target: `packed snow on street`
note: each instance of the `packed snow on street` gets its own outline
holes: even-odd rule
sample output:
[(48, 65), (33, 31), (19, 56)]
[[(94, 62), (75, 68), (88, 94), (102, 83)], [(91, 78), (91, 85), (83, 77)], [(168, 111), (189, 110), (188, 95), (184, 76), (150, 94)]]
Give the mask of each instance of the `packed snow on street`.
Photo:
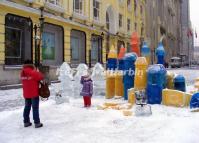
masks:
[[(56, 90), (60, 87), (60, 83), (50, 85), (51, 95), (49, 101), (40, 101), (40, 116), (41, 120), (44, 124), (44, 128), (35, 129), (34, 126), (26, 128), (23, 127), (23, 120), (22, 115), (24, 102), (22, 95), (22, 89), (4, 90), (0, 91), (0, 143), (111, 143), (185, 143), (198, 143), (199, 139), (198, 130), (199, 132), (199, 113), (190, 112), (190, 108), (181, 108), (169, 107), (161, 105), (152, 105), (152, 115), (147, 117), (136, 117), (134, 114), (134, 108), (132, 108), (133, 114), (132, 116), (124, 116), (120, 110), (106, 109), (108, 110), (98, 110), (97, 106), (107, 102), (114, 102), (125, 103), (126, 101), (119, 99), (113, 99), (109, 100), (101, 95), (93, 95), (92, 100), (92, 108), (83, 108), (83, 99), (79, 95), (69, 97), (69, 101), (58, 105), (55, 101), (55, 96)], [(191, 90), (194, 78), (199, 77), (199, 74), (198, 70), (175, 70), (176, 73), (184, 74), (187, 80), (187, 89)]]

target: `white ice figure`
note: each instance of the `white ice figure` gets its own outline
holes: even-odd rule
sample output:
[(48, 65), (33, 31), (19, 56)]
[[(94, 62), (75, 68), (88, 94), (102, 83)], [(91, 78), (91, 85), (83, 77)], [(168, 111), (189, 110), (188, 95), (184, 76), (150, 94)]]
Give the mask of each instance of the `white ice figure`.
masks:
[(103, 66), (101, 65), (103, 64), (98, 63), (97, 62), (93, 68), (92, 76), (91, 77), (93, 81), (94, 87), (94, 95), (105, 95), (105, 71)]
[(64, 62), (58, 70), (58, 72), (57, 70), (59, 77), (58, 75), (58, 79), (62, 82), (60, 84), (60, 88), (58, 92), (56, 92), (56, 97), (55, 99), (57, 103), (61, 103), (65, 101), (67, 102), (69, 97), (73, 93), (74, 89), (73, 82), (73, 72), (69, 65), (67, 64), (69, 63)]
[(80, 93), (82, 86), (80, 83), (81, 77), (87, 75), (88, 75), (88, 66), (85, 64), (81, 63), (81, 65), (80, 63), (76, 69), (76, 73), (74, 77), (74, 96), (77, 97), (81, 94)]

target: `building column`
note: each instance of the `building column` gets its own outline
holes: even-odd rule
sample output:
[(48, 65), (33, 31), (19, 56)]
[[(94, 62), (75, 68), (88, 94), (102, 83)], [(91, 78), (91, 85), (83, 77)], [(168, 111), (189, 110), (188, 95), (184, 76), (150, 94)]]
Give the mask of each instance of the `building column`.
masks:
[(102, 61), (104, 65), (106, 63), (107, 49), (107, 35), (104, 35), (102, 42)]
[(0, 64), (4, 64), (5, 62), (5, 14), (1, 12), (0, 13)]
[(89, 60), (90, 56), (89, 58), (89, 52), (91, 49), (91, 32), (89, 31), (87, 32), (86, 33), (86, 62), (88, 66), (89, 64)]
[(70, 44), (72, 44), (70, 42), (71, 28), (67, 27), (69, 26), (64, 26), (64, 61), (68, 63), (72, 62), (71, 61), (71, 48)]

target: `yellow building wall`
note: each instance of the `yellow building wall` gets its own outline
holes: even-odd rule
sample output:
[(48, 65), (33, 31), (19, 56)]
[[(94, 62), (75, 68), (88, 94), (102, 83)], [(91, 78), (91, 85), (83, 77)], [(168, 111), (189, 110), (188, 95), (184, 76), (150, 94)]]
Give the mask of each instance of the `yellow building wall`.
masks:
[[(127, 4), (125, 0), (124, 2), (124, 6), (120, 6), (118, 2), (118, 0), (100, 0), (100, 18), (102, 26), (106, 27), (105, 21), (106, 17), (106, 10), (107, 6), (112, 5), (113, 8), (117, 14), (121, 13), (123, 16), (123, 37), (118, 37), (117, 35), (111, 36), (110, 37), (110, 45), (108, 46), (114, 45), (117, 49), (117, 44), (118, 40), (121, 40), (125, 42), (125, 45), (130, 42), (130, 38), (131, 34), (134, 30), (134, 22), (136, 21), (138, 25), (138, 32), (140, 36), (141, 29), (140, 31), (141, 27), (140, 24), (146, 19), (142, 19), (140, 13), (139, 15), (140, 9), (139, 3), (137, 8), (138, 12), (138, 16), (136, 17), (135, 18), (134, 9), (134, 1), (132, 0), (132, 10), (130, 11), (126, 8)], [(91, 35), (93, 34), (100, 35), (103, 31), (102, 27), (97, 25), (94, 29), (96, 30), (90, 30), (89, 25), (90, 27), (93, 22), (93, 11), (92, 4), (93, 6), (92, 0), (85, 0), (84, 7), (84, 12), (87, 18), (86, 22), (82, 20), (78, 21), (79, 22), (88, 25), (85, 27), (77, 26), (59, 20), (55, 20), (54, 18), (45, 17), (45, 22), (51, 23), (53, 24), (62, 26), (64, 29), (64, 61), (69, 62), (70, 62), (70, 34), (72, 29), (83, 31), (86, 33), (86, 50), (87, 48), (86, 55), (87, 55), (86, 60), (88, 64), (89, 59), (88, 54), (89, 56), (89, 50), (91, 47)], [(33, 25), (39, 23), (39, 15), (32, 13), (28, 12), (24, 12), (24, 10), (23, 9), (19, 10), (8, 6), (6, 7), (0, 4), (0, 10), (1, 8), (0, 15), (0, 64), (4, 64), (5, 56), (5, 25), (4, 27), (5, 21), (5, 15), (8, 13), (14, 14), (25, 17), (29, 17), (33, 20)], [(64, 16), (62, 17), (67, 18), (73, 15), (73, 1), (71, 0), (63, 0), (63, 6), (65, 10), (66, 11), (62, 14), (56, 13), (54, 14), (58, 16)], [(38, 8), (42, 6), (44, 6), (44, 4), (42, 0), (37, 0), (32, 4), (30, 5), (25, 2), (19, 1), (21, 0), (16, 0), (17, 3), (22, 5), (31, 6), (34, 8)], [(103, 56), (103, 62), (106, 62), (106, 32), (104, 32), (105, 36), (103, 38), (103, 50), (102, 48)], [(131, 30), (129, 33), (127, 30), (127, 18), (131, 18)], [(33, 60), (34, 58), (34, 43), (33, 41)], [(141, 0), (141, 4), (145, 5), (144, 4), (144, 0)], [(48, 9), (47, 10), (47, 11), (52, 12), (54, 12)], [(120, 22), (116, 21), (114, 22), (118, 23)], [(143, 7), (143, 13), (144, 11), (144, 6)], [(34, 31), (33, 33), (33, 38), (34, 36)]]

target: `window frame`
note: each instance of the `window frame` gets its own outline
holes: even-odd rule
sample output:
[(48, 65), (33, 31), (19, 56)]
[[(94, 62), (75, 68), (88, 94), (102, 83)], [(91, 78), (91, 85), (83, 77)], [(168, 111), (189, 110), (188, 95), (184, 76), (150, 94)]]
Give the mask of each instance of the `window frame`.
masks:
[[(22, 33), (23, 31), (21, 29), (8, 26), (5, 26), (6, 29), (10, 29), (20, 31), (20, 39), (19, 44), (20, 42), (19, 51), (19, 56), (13, 57), (15, 56), (6, 56), (6, 55), (5, 53), (5, 58), (9, 58), (16, 59), (14, 58), (19, 59), (23, 58), (22, 57)], [(6, 41), (6, 38), (5, 39)], [(6, 43), (6, 42), (5, 41), (5, 43)]]
[(110, 27), (110, 19), (109, 14), (110, 13), (106, 12), (106, 27), (109, 31)]
[[(11, 13), (7, 13), (5, 16), (5, 35), (4, 33), (5, 43), (6, 41), (6, 28), (9, 28), (7, 27), (12, 28), (22, 30), (21, 33), (22, 33), (20, 41), (21, 45), (20, 43), (21, 50), (20, 48), (21, 51), (20, 52), (21, 59), (23, 56), (22, 54), (26, 55), (24, 54), (26, 53), (22, 53), (23, 43), (23, 35), (24, 31), (22, 29), (10, 26), (7, 22), (7, 20), (6, 22), (7, 17), (11, 16), (12, 17), (21, 18), (27, 22), (26, 24), (29, 24), (25, 26), (28, 26), (24, 28), (30, 28), (30, 36), (29, 34), (30, 38), (30, 48), (29, 46), (30, 50), (30, 54), (29, 52), (30, 56), (29, 59), (32, 60), (33, 60), (33, 29), (31, 28), (33, 25), (32, 19), (30, 18), (19, 15), (18, 15)], [(20, 69), (22, 67), (23, 63), (26, 59), (24, 59), (19, 63), (9, 64), (5, 61), (7, 61), (6, 58), (6, 42), (5, 45), (5, 50), (4, 65), (4, 69), (17, 69), (15, 68), (19, 69), (18, 68)], [(26, 46), (25, 48), (27, 48)]]
[(119, 14), (119, 28), (122, 28), (123, 26), (123, 16), (120, 12)]
[(129, 32), (131, 29), (131, 19), (129, 18), (127, 18), (127, 31)]
[(137, 22), (135, 22), (134, 25), (134, 30), (137, 31)]
[[(74, 12), (79, 14), (82, 15), (84, 14), (84, 0), (73, 0), (73, 10)], [(76, 3), (78, 3), (78, 8), (80, 9), (76, 9)]]
[[(93, 19), (99, 21), (100, 19), (100, 1), (98, 0), (93, 0)], [(97, 18), (95, 15), (95, 9), (96, 10)], [(97, 2), (98, 4), (99, 7), (97, 7)]]
[[(91, 61), (92, 65), (98, 63), (96, 62), (102, 63), (103, 61), (102, 57), (103, 51), (103, 45), (101, 44), (103, 44), (102, 40), (102, 36), (94, 34), (92, 34), (91, 37)], [(97, 46), (98, 45), (97, 49), (94, 50), (97, 50), (97, 54), (96, 57), (97, 55), (96, 59), (92, 59), (92, 51), (94, 44), (93, 46), (94, 42), (97, 42)]]

